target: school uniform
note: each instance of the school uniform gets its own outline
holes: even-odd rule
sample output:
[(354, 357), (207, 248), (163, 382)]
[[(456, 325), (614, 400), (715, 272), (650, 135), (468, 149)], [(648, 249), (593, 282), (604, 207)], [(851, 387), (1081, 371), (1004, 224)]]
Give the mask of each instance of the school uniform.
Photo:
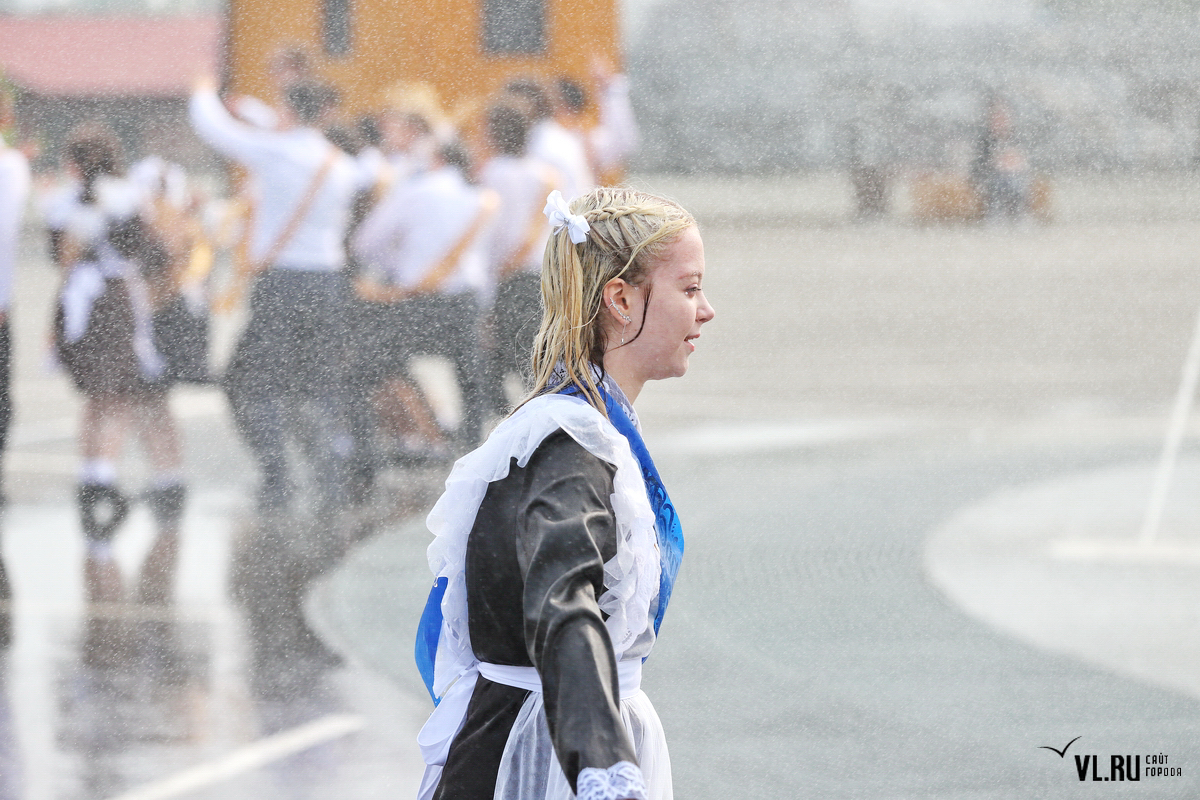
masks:
[(137, 396), (165, 392), (169, 387), (163, 360), (154, 343), (151, 300), (142, 275), (143, 264), (118, 251), (113, 242), (113, 232), (134, 221), (141, 212), (145, 197), (141, 188), (127, 178), (107, 175), (96, 178), (93, 201), (83, 201), (83, 186), (72, 181), (47, 196), (43, 212), (48, 232), (77, 247), (77, 257), (67, 265), (56, 308), (53, 329), (57, 355), (77, 389), (87, 397), (116, 396)]
[(605, 414), (568, 392), (534, 397), (499, 425), (480, 448), (458, 460), (426, 522), (435, 537), (427, 555), (436, 582), (421, 618), (415, 651), (418, 670), (438, 705), (417, 738), (427, 768), (417, 797), (423, 800), (607, 800), (614, 798), (672, 800), (670, 760), (661, 721), (641, 685), (642, 668), (657, 639), (683, 555), (683, 529), (642, 439), (636, 414), (614, 381), (601, 381)]
[(241, 123), (228, 112), (214, 91), (200, 91), (193, 95), (189, 110), (194, 129), (211, 147), (248, 170), (252, 195), (249, 255), (254, 263), (268, 257), (324, 164), (332, 159), (302, 219), (254, 284), (250, 300), (250, 319), (226, 371), (225, 384), (239, 429), (258, 460), (264, 479), (261, 503), (271, 508), (285, 504), (287, 497), (285, 405), (296, 399), (316, 399), (323, 413), (315, 458), (323, 504), (337, 503), (341, 491), (338, 477), (345, 447), (336, 442), (338, 430), (344, 428), (344, 376), (342, 348), (346, 340), (345, 319), (349, 288), (343, 269), (346, 260), (344, 241), (354, 195), (374, 181), (370, 168), (337, 149), (318, 131), (304, 126), (275, 131)]
[[(493, 292), (486, 256), (487, 231), (481, 229), (464, 251), (452, 271), (434, 291), (410, 297), (396, 303), (366, 305), (367, 329), (372, 335), (368, 358), (361, 361), (356, 372), (352, 415), (356, 453), (370, 452), (371, 413), (367, 399), (372, 388), (388, 378), (403, 375), (410, 358), (424, 354), (444, 356), (452, 361), (463, 397), (463, 418), (459, 434), (470, 445), (478, 441), (486, 408), (481, 384), (478, 327), (480, 309), (491, 303)], [(394, 187), (373, 209), (351, 239), (355, 256), (377, 280), (392, 286), (415, 289), (471, 229), (483, 209), (484, 192), (468, 184), (457, 169), (445, 165)]]

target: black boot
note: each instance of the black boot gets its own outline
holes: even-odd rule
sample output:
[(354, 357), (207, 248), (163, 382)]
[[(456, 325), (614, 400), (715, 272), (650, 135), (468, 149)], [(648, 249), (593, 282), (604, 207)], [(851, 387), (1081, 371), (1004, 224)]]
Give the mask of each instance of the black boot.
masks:
[(106, 542), (111, 541), (116, 530), (127, 516), (129, 508), (128, 500), (114, 487), (109, 485), (85, 483), (80, 485), (77, 492), (82, 528), (86, 538), (90, 541)]

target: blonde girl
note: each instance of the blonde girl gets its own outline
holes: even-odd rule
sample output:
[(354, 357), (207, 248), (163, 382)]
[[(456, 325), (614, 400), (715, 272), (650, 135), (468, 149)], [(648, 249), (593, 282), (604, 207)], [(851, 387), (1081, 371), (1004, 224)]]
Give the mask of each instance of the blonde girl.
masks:
[(684, 375), (702, 327), (715, 316), (703, 293), (704, 251), (694, 218), (674, 202), (629, 189), (598, 188), (567, 205), (556, 191), (545, 206), (554, 232), (545, 252), (542, 276), (543, 318), (532, 355), (535, 389), (520, 407), (496, 428), (482, 447), (458, 461), (428, 522), (436, 538), (428, 551), (435, 581), (418, 633), (417, 664), (438, 706), (418, 738), (428, 767), (420, 798), (666, 800), (672, 796), (670, 765), (661, 722), (640, 686), (642, 666), (657, 639), (684, 547), (679, 519), (645, 447), (633, 405), (646, 381)]

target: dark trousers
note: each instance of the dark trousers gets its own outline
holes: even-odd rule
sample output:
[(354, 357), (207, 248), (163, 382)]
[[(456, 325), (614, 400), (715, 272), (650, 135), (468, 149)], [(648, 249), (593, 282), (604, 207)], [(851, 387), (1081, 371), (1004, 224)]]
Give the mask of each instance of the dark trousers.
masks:
[(351, 450), (345, 415), (345, 355), (349, 290), (345, 277), (339, 273), (318, 273), (274, 268), (256, 281), (250, 300), (250, 318), (234, 352), (223, 382), (237, 428), (257, 461), (263, 476), (260, 503), (269, 508), (278, 508), (286, 502), (290, 484), (287, 443), (290, 432), (295, 435), (309, 459), (323, 508), (342, 502), (345, 477), (345, 463)]
[(0, 457), (6, 450), (7, 441), (12, 415), (11, 388), (11, 366), (12, 354), (10, 322), (6, 313), (3, 321), (0, 325)]
[(390, 378), (406, 375), (408, 361), (415, 356), (432, 355), (444, 357), (453, 365), (463, 401), (463, 418), (458, 434), (463, 444), (473, 447), (479, 440), (487, 407), (483, 390), (479, 337), (479, 306), (473, 293), (452, 295), (426, 294), (391, 304), (360, 304), (356, 314), (358, 332), (354, 339), (358, 350), (350, 383), (350, 418), (355, 452), (361, 464), (375, 459), (372, 444), (376, 422), (371, 403), (371, 395), (377, 387)]

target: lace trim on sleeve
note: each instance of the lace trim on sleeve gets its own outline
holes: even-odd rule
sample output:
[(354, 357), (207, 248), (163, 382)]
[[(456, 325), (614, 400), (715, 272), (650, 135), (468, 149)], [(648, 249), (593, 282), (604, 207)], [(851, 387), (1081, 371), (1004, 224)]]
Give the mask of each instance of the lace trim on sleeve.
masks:
[(580, 771), (577, 778), (577, 791), (576, 796), (578, 800), (647, 800), (647, 789), (641, 770), (637, 765), (626, 761), (621, 761), (607, 769), (595, 768), (586, 768)]

